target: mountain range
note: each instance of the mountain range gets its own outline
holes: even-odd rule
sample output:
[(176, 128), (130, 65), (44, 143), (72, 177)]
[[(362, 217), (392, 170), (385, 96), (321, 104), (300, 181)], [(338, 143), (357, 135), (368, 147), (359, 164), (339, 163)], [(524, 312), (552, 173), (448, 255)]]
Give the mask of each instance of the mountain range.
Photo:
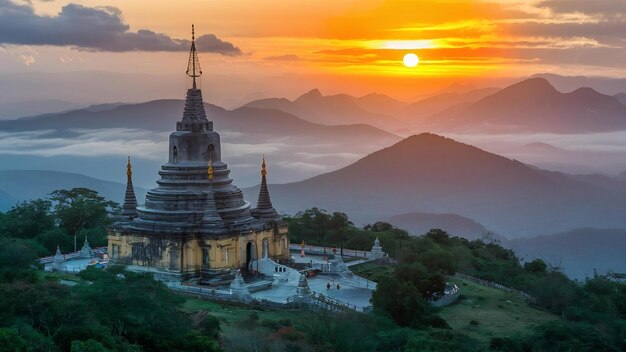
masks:
[[(272, 198), (280, 211), (290, 213), (314, 206), (329, 210), (346, 212), (359, 224), (410, 212), (457, 214), (474, 220), (495, 232), (511, 238), (544, 233), (554, 233), (580, 227), (626, 227), (626, 196), (623, 192), (610, 191), (559, 173), (546, 171), (437, 135), (426, 133), (410, 137), (394, 145), (371, 154), (344, 168), (299, 182), (270, 186)], [(257, 189), (247, 189), (248, 196), (253, 197)]]
[[(22, 118), (14, 120), (0, 121), (0, 130), (13, 131), (55, 130), (70, 134), (77, 129), (103, 129), (110, 128), (141, 129), (159, 132), (171, 131), (179, 119), (184, 107), (184, 100), (157, 100), (138, 104), (118, 104), (100, 105), (67, 112)], [(257, 136), (282, 137), (312, 137), (318, 139), (336, 140), (341, 137), (347, 137), (354, 142), (373, 140), (381, 141), (397, 141), (399, 137), (391, 133), (363, 124), (328, 126), (310, 122), (280, 110), (257, 108), (245, 106), (234, 110), (227, 110), (217, 106), (205, 103), (206, 114), (214, 123), (214, 128), (218, 131), (228, 130)]]
[(455, 110), (461, 109), (466, 106), (498, 91), (498, 88), (482, 88), (484, 89), (462, 90), (460, 93), (455, 91), (446, 91), (418, 101), (407, 106), (398, 113), (402, 120), (410, 123), (414, 127), (418, 128), (429, 123), (431, 116), (454, 107)]
[(471, 240), (480, 239), (488, 235), (499, 239), (504, 237), (496, 235), (474, 220), (455, 214), (439, 214), (410, 212), (403, 214), (396, 215), (389, 218), (388, 222), (397, 227), (405, 230), (414, 235), (422, 235), (433, 229), (441, 229), (451, 234)]
[(457, 105), (435, 114), (423, 122), (421, 128), (426, 130), (471, 133), (511, 133), (530, 132), (575, 133), (604, 132), (619, 130), (626, 130), (626, 108), (616, 97), (602, 94), (590, 88), (580, 88), (568, 93), (560, 93), (544, 78), (531, 78), (509, 86), (468, 105), (462, 106)]
[(365, 123), (388, 131), (392, 131), (407, 127), (407, 124), (391, 116), (407, 104), (384, 95), (371, 94), (358, 98), (344, 94), (325, 96), (316, 88), (292, 101), (284, 98), (270, 98), (252, 101), (243, 106), (247, 107), (280, 110), (290, 113), (312, 122), (328, 125)]
[(539, 236), (531, 238), (517, 239), (506, 242), (505, 245), (515, 250), (516, 253), (526, 261), (530, 261), (536, 258), (542, 259), (551, 266), (560, 268), (573, 278), (582, 280), (586, 277), (592, 277), (596, 271), (600, 274), (610, 271), (620, 273), (626, 273), (626, 262), (623, 257), (626, 250), (626, 229), (607, 229), (581, 228), (556, 234)]
[[(67, 189), (83, 187), (95, 190), (101, 195), (108, 199), (115, 201), (121, 204), (123, 201), (126, 185), (121, 183), (106, 181), (78, 174), (73, 173), (39, 170), (4, 170), (0, 172), (0, 211), (6, 211), (17, 202), (26, 201), (45, 197), (57, 189)], [(145, 198), (146, 190), (140, 187), (134, 187), (138, 201), (142, 203)]]

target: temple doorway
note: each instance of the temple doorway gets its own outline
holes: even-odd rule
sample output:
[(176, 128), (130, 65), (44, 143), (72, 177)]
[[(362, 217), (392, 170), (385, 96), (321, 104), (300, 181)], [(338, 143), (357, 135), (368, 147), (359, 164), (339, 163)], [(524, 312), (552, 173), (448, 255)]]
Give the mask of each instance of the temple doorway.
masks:
[(251, 266), (251, 262), (255, 259), (254, 250), (254, 245), (252, 241), (251, 241), (247, 243), (246, 248), (246, 269), (248, 270), (252, 270)]

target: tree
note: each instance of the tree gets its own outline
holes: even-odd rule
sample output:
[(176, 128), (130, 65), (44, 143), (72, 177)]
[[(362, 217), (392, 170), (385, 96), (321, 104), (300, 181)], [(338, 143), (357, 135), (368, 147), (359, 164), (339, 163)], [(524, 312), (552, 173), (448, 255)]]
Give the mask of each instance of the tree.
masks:
[(49, 200), (37, 199), (35, 200), (22, 202), (12, 207), (0, 221), (0, 231), (12, 237), (23, 238), (34, 238), (41, 233), (54, 227), (55, 223), (54, 218), (50, 211), (51, 209), (51, 203)]
[(91, 339), (85, 341), (80, 341), (76, 340), (71, 342), (71, 352), (105, 352), (110, 351), (99, 342)]
[(70, 236), (74, 236), (74, 249), (76, 252), (76, 235), (81, 229), (88, 228), (92, 228), (110, 223), (108, 215), (119, 207), (117, 203), (110, 201), (99, 195), (96, 191), (85, 188), (74, 188), (70, 190), (57, 190), (51, 193), (51, 199), (54, 203), (54, 213), (60, 222), (60, 226), (64, 228)]
[(547, 269), (547, 265), (543, 260), (539, 259), (536, 259), (531, 262), (525, 263), (524, 265), (524, 269), (532, 273), (546, 273)]
[(431, 239), (435, 242), (443, 245), (448, 244), (450, 237), (448, 233), (440, 229), (432, 229), (424, 236)]
[(26, 352), (30, 350), (28, 345), (24, 339), (20, 336), (17, 330), (13, 329), (4, 328), (0, 328), (0, 352)]
[(330, 227), (333, 232), (338, 235), (340, 244), (340, 253), (343, 258), (343, 243), (347, 229), (353, 224), (345, 213), (336, 212), (331, 215), (330, 222)]
[(26, 281), (32, 278), (36, 274), (29, 268), (34, 265), (37, 257), (37, 251), (34, 247), (31, 240), (26, 240), (10, 238), (0, 238), (0, 283), (7, 282), (12, 282), (18, 280)]
[(372, 295), (372, 301), (375, 311), (388, 315), (401, 326), (409, 326), (416, 327), (422, 325), (427, 319), (429, 315), (429, 311), (428, 303), (421, 298), (416, 288), (409, 282), (402, 282), (394, 277), (382, 277)]
[(69, 236), (64, 228), (57, 227), (46, 231), (41, 234), (37, 237), (37, 241), (44, 247), (46, 248), (49, 254), (54, 253), (58, 245), (63, 254), (73, 250), (73, 244), (72, 237)]

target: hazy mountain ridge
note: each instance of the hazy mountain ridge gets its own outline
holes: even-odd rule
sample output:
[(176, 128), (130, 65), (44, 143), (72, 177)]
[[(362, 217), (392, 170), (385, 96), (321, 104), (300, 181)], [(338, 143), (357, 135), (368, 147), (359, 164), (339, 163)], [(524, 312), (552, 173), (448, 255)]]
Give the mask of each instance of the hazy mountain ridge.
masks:
[(626, 130), (626, 106), (622, 105), (615, 97), (602, 94), (590, 88), (580, 88), (568, 93), (560, 93), (544, 78), (532, 78), (514, 84), (465, 107), (459, 111), (445, 110), (432, 116), (426, 126), (438, 131), (477, 132), (501, 133), (532, 132), (570, 133), (585, 132), (598, 132), (620, 130)]
[(419, 128), (421, 124), (428, 123), (429, 118), (435, 114), (454, 107), (459, 108), (468, 104), (479, 100), (498, 91), (498, 88), (484, 88), (475, 90), (462, 90), (461, 93), (453, 91), (446, 91), (411, 104), (404, 108), (400, 113), (400, 117), (404, 120), (412, 123), (415, 127)]
[(472, 240), (479, 239), (488, 234), (491, 234), (493, 238), (502, 239), (504, 237), (494, 234), (479, 223), (471, 219), (455, 214), (444, 214), (421, 213), (412, 212), (393, 216), (388, 219), (388, 222), (397, 227), (405, 230), (414, 235), (422, 235), (435, 228), (441, 229), (454, 236), (458, 236)]
[(550, 265), (559, 266), (569, 275), (574, 278), (581, 279), (594, 276), (594, 269), (601, 273), (609, 271), (626, 273), (626, 262), (623, 257), (626, 250), (626, 229), (621, 229), (580, 228), (566, 232), (529, 238), (509, 240), (506, 245), (514, 249), (517, 254), (527, 261), (537, 258), (543, 259)]
[[(145, 129), (158, 132), (172, 131), (184, 108), (184, 100), (156, 100), (138, 104), (112, 104), (108, 106), (104, 105), (62, 113), (30, 117), (7, 121), (0, 121), (0, 130), (13, 131), (90, 129), (123, 128)], [(294, 136), (307, 136), (335, 138), (341, 135), (353, 137), (384, 139), (391, 141), (400, 139), (392, 134), (364, 124), (327, 126), (310, 122), (288, 113), (280, 110), (249, 107), (243, 107), (230, 111), (212, 104), (204, 103), (208, 119), (214, 122), (214, 129), (218, 131), (227, 130), (243, 133), (272, 135), (277, 137)]]
[(614, 95), (626, 92), (626, 78), (615, 78), (591, 76), (567, 76), (549, 73), (541, 73), (530, 76), (532, 78), (542, 78), (547, 80), (558, 90), (562, 92), (570, 92), (582, 87), (590, 87), (597, 91), (607, 95)]
[(0, 119), (13, 119), (28, 116), (55, 113), (79, 109), (81, 105), (67, 101), (51, 99), (35, 100), (23, 101), (8, 103), (0, 103)]
[[(292, 101), (284, 98), (271, 98), (258, 100), (247, 103), (243, 107), (251, 107), (282, 110), (312, 122), (328, 125), (347, 124), (368, 124), (384, 130), (391, 131), (408, 126), (405, 123), (394, 118), (389, 113), (385, 114), (380, 113), (381, 107), (377, 106), (382, 102), (391, 109), (403, 107), (401, 102), (389, 97), (383, 98), (379, 95), (368, 95), (358, 98), (345, 94), (341, 94), (324, 96), (318, 89), (313, 89)], [(367, 110), (364, 106), (368, 106)]]
[[(423, 134), (410, 137), (392, 146), (371, 154), (342, 169), (295, 183), (270, 186), (272, 197), (279, 211), (292, 212), (315, 206), (335, 211), (344, 211), (358, 222), (367, 222), (409, 212), (442, 213), (452, 213), (473, 219), (496, 232), (514, 237), (550, 232), (562, 231), (577, 227), (611, 224), (616, 227), (626, 226), (626, 221), (621, 214), (626, 211), (623, 195), (605, 191), (595, 186), (572, 179), (561, 174), (530, 167), (520, 162), (489, 153), (474, 147), (432, 134)], [(247, 189), (251, 196), (256, 189)]]
[[(117, 202), (121, 204), (123, 201), (126, 185), (121, 183), (106, 181), (74, 173), (42, 170), (0, 170), (0, 211), (6, 211), (18, 201), (26, 201), (45, 197), (50, 193), (58, 189), (68, 189), (82, 187), (93, 189), (106, 198)], [(146, 190), (140, 187), (135, 186), (135, 192), (139, 203), (143, 203), (145, 198)]]
[(620, 93), (613, 96), (623, 105), (626, 105), (626, 93)]

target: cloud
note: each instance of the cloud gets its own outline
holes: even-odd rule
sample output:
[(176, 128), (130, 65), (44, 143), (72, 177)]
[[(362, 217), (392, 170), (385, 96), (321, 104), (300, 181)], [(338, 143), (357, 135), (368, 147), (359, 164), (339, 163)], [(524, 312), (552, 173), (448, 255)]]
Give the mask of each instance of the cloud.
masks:
[(223, 153), (229, 157), (237, 157), (249, 155), (255, 155), (260, 158), (262, 154), (267, 154), (274, 153), (288, 147), (287, 145), (279, 143), (246, 144), (242, 143), (228, 143), (222, 142), (222, 147)]
[(21, 54), (20, 56), (20, 60), (27, 66), (29, 66), (34, 63), (36, 61), (34, 56), (30, 54)]
[(276, 164), (282, 167), (289, 169), (295, 169), (303, 171), (312, 172), (323, 172), (330, 171), (327, 165), (323, 165), (311, 163), (302, 162), (298, 161), (281, 161)]
[(126, 156), (131, 152), (135, 156), (146, 159), (161, 160), (166, 153), (168, 146), (167, 141), (152, 139), (145, 131), (129, 129), (118, 128), (116, 129), (88, 130), (74, 130), (78, 134), (71, 138), (59, 138), (50, 136), (52, 131), (6, 132), (0, 131), (0, 154), (11, 155), (24, 155), (48, 157), (57, 156), (80, 156), (93, 157), (113, 155)]
[(539, 4), (540, 7), (546, 7), (557, 13), (576, 13), (574, 12), (589, 14), (616, 15), (626, 13), (626, 2), (623, 0), (551, 0), (549, 1), (544, 1)]
[[(147, 29), (141, 29), (135, 32), (130, 32), (128, 24), (124, 23), (121, 12), (118, 8), (110, 6), (96, 7), (88, 7), (72, 3), (64, 6), (58, 15), (50, 17), (37, 15), (32, 5), (20, 5), (8, 0), (0, 0), (0, 44), (71, 46), (81, 50), (121, 52), (132, 51), (189, 51), (190, 41), (183, 39), (176, 39), (162, 33), (157, 33)], [(230, 42), (224, 41), (211, 34), (205, 34), (196, 39), (198, 50), (226, 55), (241, 55), (241, 50)]]
[(292, 61), (299, 61), (300, 59), (301, 58), (296, 55), (293, 55), (289, 54), (287, 55), (269, 56), (264, 58), (264, 60), (271, 61), (283, 61), (287, 62)]

